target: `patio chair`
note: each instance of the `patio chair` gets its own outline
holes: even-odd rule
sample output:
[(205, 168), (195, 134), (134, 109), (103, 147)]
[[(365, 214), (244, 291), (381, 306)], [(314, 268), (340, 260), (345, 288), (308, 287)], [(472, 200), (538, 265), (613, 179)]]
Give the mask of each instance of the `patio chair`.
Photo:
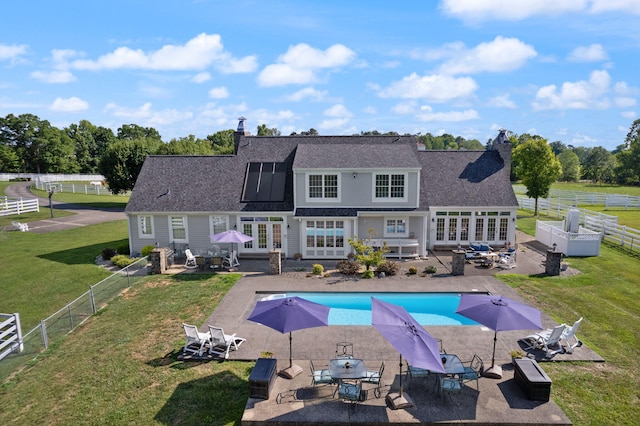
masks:
[(334, 382), (331, 376), (330, 369), (316, 369), (314, 365), (312, 360), (310, 360), (310, 370), (312, 374), (312, 385), (315, 386), (321, 384), (330, 384)]
[(577, 338), (575, 334), (579, 327), (583, 319), (582, 316), (579, 320), (575, 321), (571, 327), (566, 327), (562, 335), (562, 339), (565, 343), (567, 348), (565, 352), (573, 353), (574, 348), (582, 346), (582, 342)]
[(246, 339), (239, 337), (237, 337), (235, 333), (231, 335), (225, 334), (223, 328), (209, 325), (210, 343), (209, 354), (214, 354), (228, 359), (230, 350), (237, 350), (242, 343), (246, 341)]
[(470, 361), (463, 362), (464, 368), (464, 373), (459, 374), (459, 377), (462, 382), (463, 383), (474, 380), (476, 381), (477, 390), (479, 390), (479, 378), (482, 374), (484, 367), (483, 362), (478, 355), (474, 354), (472, 360)]
[(366, 377), (362, 378), (362, 382), (367, 383), (375, 384), (377, 385), (374, 391), (374, 396), (379, 399), (381, 395), (381, 388), (383, 384), (382, 380), (382, 376), (384, 371), (385, 365), (384, 361), (383, 361), (378, 371), (366, 371)]
[(557, 353), (563, 353), (564, 349), (561, 344), (561, 340), (566, 327), (565, 323), (555, 327), (541, 332), (530, 335), (520, 340), (529, 341), (530, 343), (526, 349), (537, 348), (545, 351), (545, 357), (550, 358)]
[(406, 375), (409, 385), (409, 386), (413, 386), (413, 379), (415, 378), (419, 378), (426, 379), (430, 376), (430, 371), (425, 369), (412, 366), (409, 364), (407, 364), (407, 371)]
[(196, 353), (200, 356), (202, 356), (204, 351), (205, 345), (210, 342), (210, 334), (201, 332), (198, 329), (195, 325), (185, 324), (183, 322), (183, 326), (186, 336), (186, 341), (182, 352), (187, 352)]
[(196, 258), (192, 253), (190, 249), (185, 249), (185, 254), (186, 258), (185, 265), (184, 265), (186, 268), (193, 269), (197, 267), (197, 263)]
[(222, 259), (222, 263), (223, 267), (228, 269), (231, 268), (235, 267), (240, 266), (240, 264), (237, 255), (237, 251), (233, 250), (231, 251), (230, 251), (228, 255)]
[(445, 394), (459, 394), (462, 389), (462, 383), (461, 379), (452, 377), (442, 377), (440, 380), (440, 390), (442, 394), (443, 400)]
[(362, 389), (362, 385), (361, 382), (356, 383), (341, 382), (338, 388), (338, 396), (341, 400), (349, 402), (353, 404), (359, 403), (362, 399), (361, 393)]
[(353, 347), (353, 343), (345, 342), (339, 342), (337, 343), (336, 344), (336, 358), (350, 358), (350, 359), (354, 358)]

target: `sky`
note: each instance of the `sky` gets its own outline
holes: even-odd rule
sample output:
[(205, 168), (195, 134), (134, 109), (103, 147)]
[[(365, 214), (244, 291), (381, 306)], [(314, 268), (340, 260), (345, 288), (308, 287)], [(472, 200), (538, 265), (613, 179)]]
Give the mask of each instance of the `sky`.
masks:
[(441, 135), (445, 133), (486, 142), (504, 128), (516, 134), (528, 133), (573, 146), (615, 148), (623, 143), (632, 123), (640, 117), (640, 0), (441, 0), (437, 1), (255, 0), (91, 0), (25, 0), (3, 3), (0, 30), (0, 116), (31, 113), (61, 129), (81, 120), (116, 130), (125, 123), (155, 128), (165, 140), (193, 135), (201, 139), (220, 130), (235, 129), (241, 115), (253, 135), (261, 123), (286, 135), (315, 128), (321, 135), (349, 135), (370, 131)]

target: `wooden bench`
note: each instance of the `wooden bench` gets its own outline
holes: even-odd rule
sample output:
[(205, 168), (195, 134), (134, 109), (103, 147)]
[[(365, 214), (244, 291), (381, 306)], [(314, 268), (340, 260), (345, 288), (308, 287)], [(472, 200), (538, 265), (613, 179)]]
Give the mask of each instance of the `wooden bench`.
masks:
[(514, 379), (525, 393), (530, 400), (543, 401), (549, 401), (552, 381), (541, 368), (535, 360), (526, 358), (515, 359)]

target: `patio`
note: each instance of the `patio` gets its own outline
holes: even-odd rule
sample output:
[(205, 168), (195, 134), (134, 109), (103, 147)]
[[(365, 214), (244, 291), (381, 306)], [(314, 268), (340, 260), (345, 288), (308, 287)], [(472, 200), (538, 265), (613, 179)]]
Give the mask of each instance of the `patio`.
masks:
[[(384, 398), (390, 389), (397, 391), (399, 383), (399, 353), (371, 326), (331, 326), (300, 330), (293, 333), (293, 359), (306, 370), (294, 379), (277, 378), (268, 400), (249, 398), (242, 420), (242, 425), (351, 423), (374, 424), (425, 424), (440, 423), (471, 424), (572, 424), (553, 400), (553, 385), (550, 402), (530, 401), (514, 381), (509, 350), (519, 349), (518, 339), (529, 334), (527, 330), (499, 332), (496, 349), (496, 364), (503, 366), (503, 379), (480, 378), (480, 392), (476, 391), (474, 383), (467, 383), (460, 394), (443, 397), (437, 393), (432, 376), (425, 382), (407, 383), (403, 375), (403, 387), (415, 404), (411, 408), (396, 410), (388, 409)], [(222, 326), (227, 333), (236, 333), (247, 340), (237, 352), (232, 352), (229, 359), (254, 361), (265, 351), (273, 352), (278, 364), (278, 371), (288, 366), (288, 336), (247, 320), (256, 302), (267, 293), (284, 293), (288, 291), (341, 291), (464, 292), (477, 291), (503, 295), (524, 302), (516, 292), (493, 277), (497, 270), (490, 271), (466, 264), (464, 276), (451, 276), (447, 269), (450, 265), (450, 253), (443, 252), (424, 260), (402, 261), (402, 270), (413, 264), (421, 272), (427, 264), (435, 264), (439, 270), (434, 276), (404, 275), (367, 280), (345, 278), (336, 274), (324, 278), (310, 277), (300, 269), (311, 266), (293, 261), (285, 262), (282, 275), (269, 275), (265, 260), (241, 260), (240, 272), (245, 274), (230, 291), (205, 323)], [(353, 342), (355, 356), (364, 359), (368, 369), (377, 369), (383, 360), (386, 365), (381, 398), (375, 398), (372, 392), (366, 392), (367, 398), (355, 407), (332, 397), (334, 387), (330, 385), (312, 387), (309, 366), (310, 358), (317, 366), (327, 364), (335, 352), (335, 342)], [(426, 329), (436, 338), (442, 339), (447, 353), (457, 354), (463, 361), (469, 361), (477, 353), (487, 365), (491, 360), (493, 331), (481, 326), (430, 326)], [(506, 273), (544, 274), (544, 255), (539, 251), (529, 249), (519, 255), (517, 268)], [(552, 361), (605, 361), (584, 344), (572, 354), (557, 354)], [(543, 312), (543, 327), (552, 327), (557, 323)], [(565, 318), (569, 323), (577, 318)], [(373, 387), (365, 385), (365, 390)]]

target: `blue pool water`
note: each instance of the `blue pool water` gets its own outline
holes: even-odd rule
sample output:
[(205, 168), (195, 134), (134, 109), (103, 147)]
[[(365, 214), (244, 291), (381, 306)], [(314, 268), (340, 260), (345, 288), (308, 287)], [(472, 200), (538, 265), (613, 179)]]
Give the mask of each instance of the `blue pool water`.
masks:
[(329, 325), (371, 325), (371, 297), (375, 297), (380, 300), (402, 306), (422, 325), (479, 325), (476, 322), (455, 313), (461, 295), (457, 293), (394, 293), (330, 292), (293, 292), (284, 294), (270, 296), (269, 298), (297, 296), (330, 307), (329, 318)]

